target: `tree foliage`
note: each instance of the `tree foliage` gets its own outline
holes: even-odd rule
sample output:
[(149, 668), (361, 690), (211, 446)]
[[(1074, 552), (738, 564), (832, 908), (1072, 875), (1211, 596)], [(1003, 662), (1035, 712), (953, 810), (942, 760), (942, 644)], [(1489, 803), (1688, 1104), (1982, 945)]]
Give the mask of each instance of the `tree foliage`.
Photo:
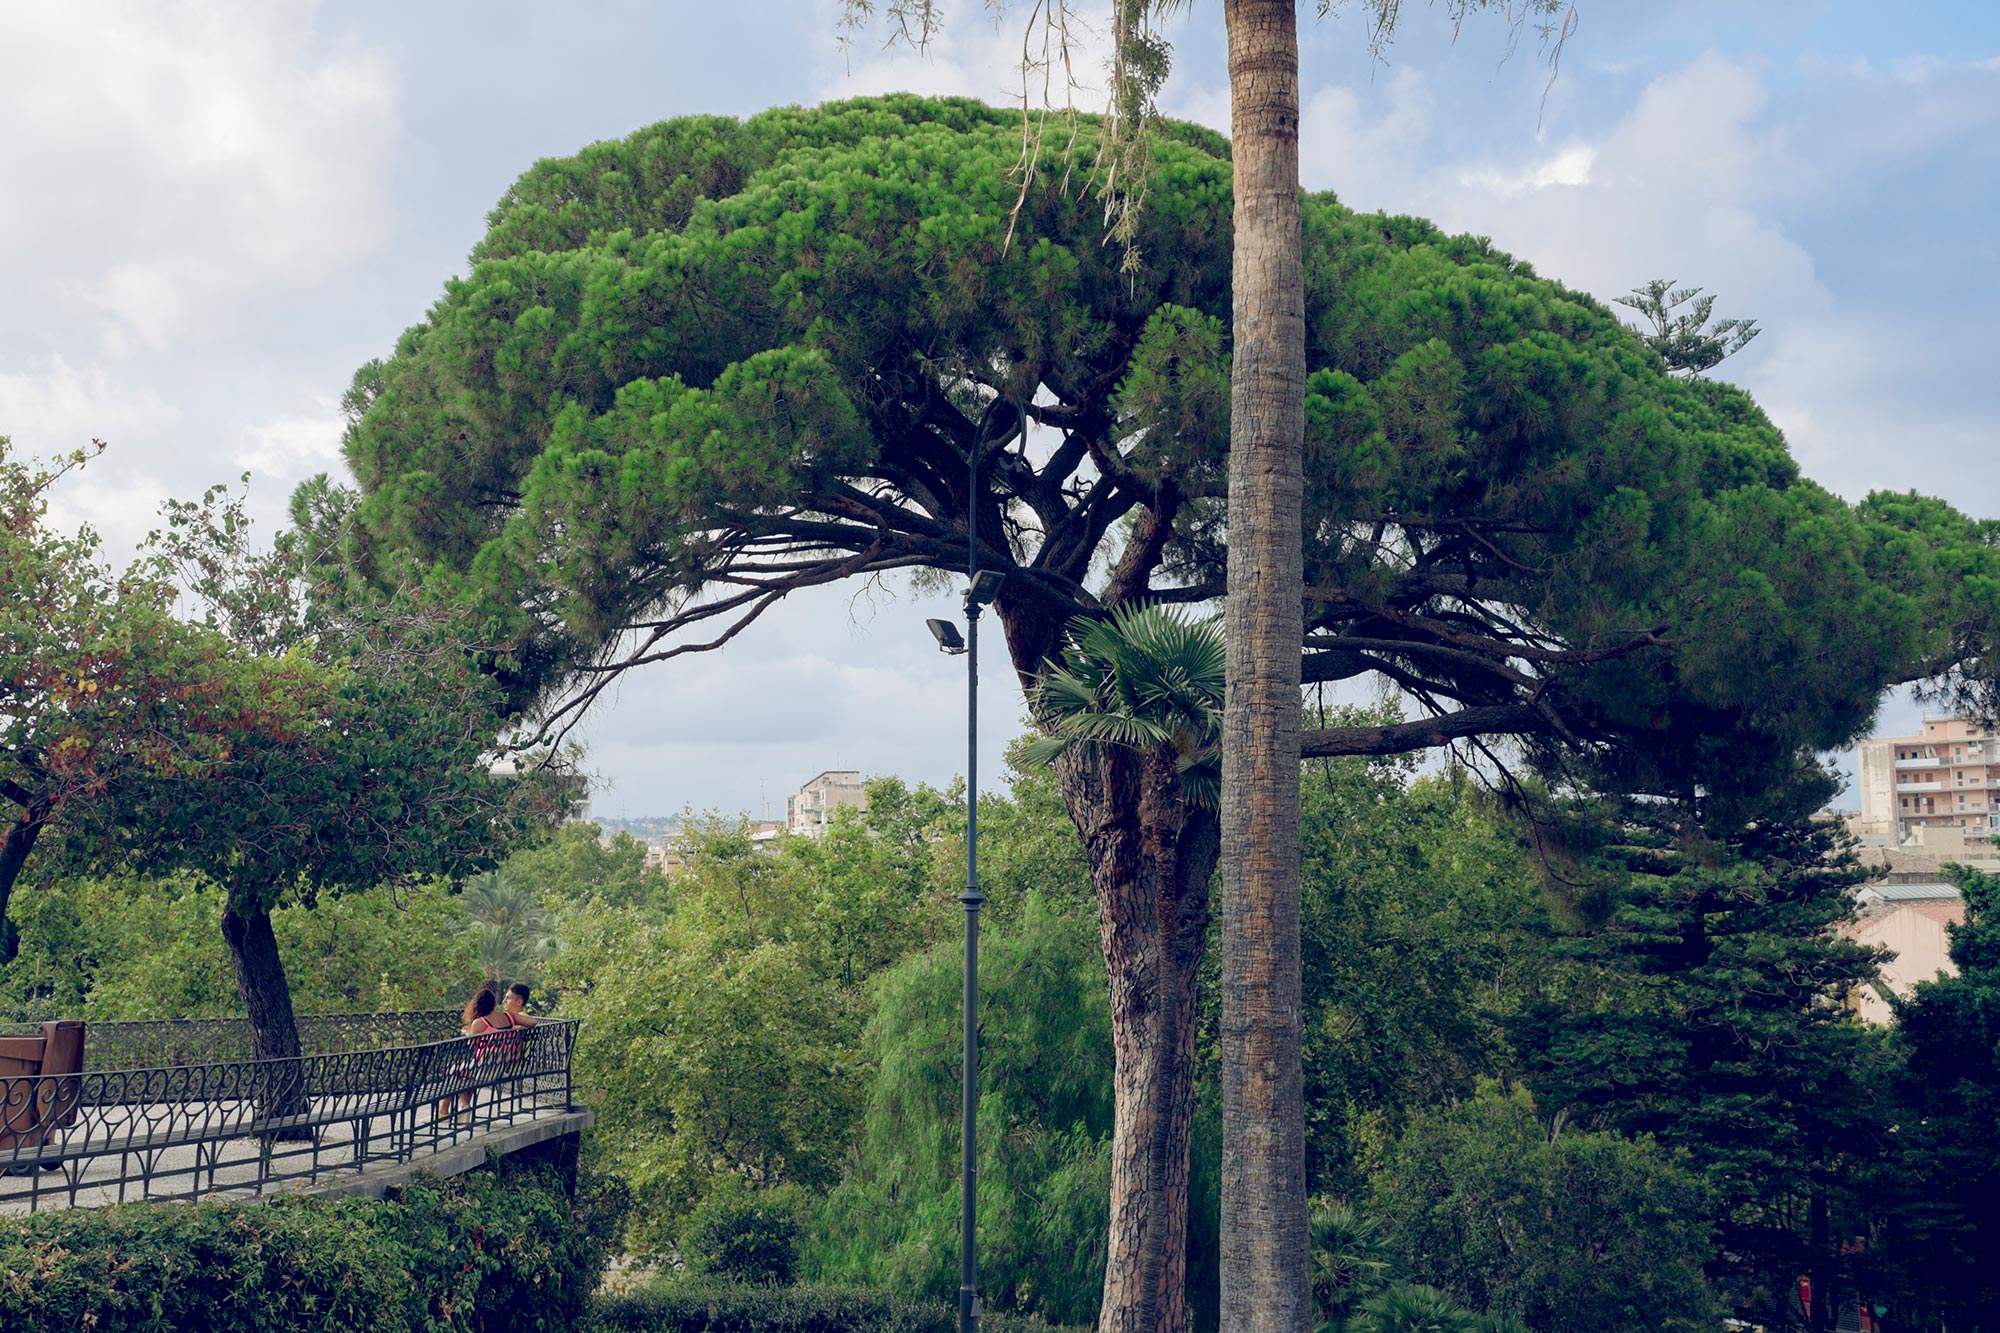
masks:
[[(1507, 1022), (1548, 980), (1544, 941), (1548, 914), (1512, 822), (1461, 771), (1420, 777), (1394, 761), (1345, 759), (1310, 763), (1304, 779), (1302, 908), (1304, 1056), (1308, 1187), (1317, 1194), (1352, 1197), (1362, 1186), (1368, 1157), (1418, 1109), (1470, 1097), (1477, 1079), (1512, 1067)], [(1349, 722), (1394, 722), (1394, 711), (1376, 709)]]
[[(236, 1015), (243, 1009), (220, 928), (226, 892), (198, 878), (143, 882), (91, 879), (37, 881), (14, 900), (20, 952), (0, 977), (0, 1019), (158, 1020)], [(306, 905), (281, 906), (271, 915), (274, 934), (299, 1013), (457, 1009), (481, 977), (460, 906), (443, 881), (426, 881), (396, 889), (385, 886)]]
[[(1646, 344), (1659, 354), (1672, 373), (1694, 378), (1742, 350), (1762, 331), (1754, 319), (1731, 318), (1710, 324), (1716, 296), (1703, 294), (1700, 287), (1676, 288), (1672, 279), (1652, 279), (1615, 302), (1637, 311), (1651, 328), (1641, 327), (1637, 330)], [(1693, 302), (1685, 313), (1674, 313)]]
[(1880, 1045), (1845, 1009), (1852, 991), (1875, 980), (1878, 958), (1837, 930), (1854, 909), (1853, 887), (1864, 877), (1836, 826), (1803, 816), (1743, 823), (1703, 819), (1695, 807), (1599, 802), (1573, 811), (1563, 852), (1552, 852), (1551, 873), (1570, 895), (1603, 893), (1605, 920), (1554, 942), (1573, 972), (1518, 1014), (1512, 1028), (1526, 1077), (1543, 1108), (1585, 1127), (1648, 1135), (1685, 1154), (1711, 1186), (1720, 1247), (1716, 1281), (1739, 1305), (1776, 1318), (1801, 1272), (1821, 1291), (1853, 1279), (1852, 1237), (1868, 1230), (1858, 1171), (1888, 1154), (1896, 1135)]
[(945, 805), (943, 795), (891, 781), (872, 784), (869, 812), (837, 818), (824, 840), (783, 839), (774, 855), (756, 849), (743, 822), (709, 818), (686, 825), (686, 863), (665, 891), (632, 906), (592, 897), (573, 902), (560, 921), (561, 949), (545, 968), (544, 981), (560, 994), (560, 1016), (583, 1020), (592, 1038), (578, 1049), (578, 1078), (599, 1095), (597, 1143), (635, 1191), (630, 1237), (642, 1250), (670, 1253), (717, 1191), (798, 1189), (821, 1195), (839, 1183), (865, 1093), (868, 1066), (861, 1043), (871, 977), (937, 937), (946, 919), (947, 892), (933, 876), (935, 850), (927, 815)]
[(1955, 1327), (1990, 1316), (2000, 1303), (2000, 1203), (1991, 1141), (2000, 1117), (2000, 877), (1954, 866), (1949, 872), (1965, 896), (1966, 919), (1950, 929), (1952, 959), (1958, 975), (1921, 982), (1897, 1008), (1896, 1045), (1907, 1059), (1897, 1136), (1902, 1151), (1871, 1175), (1880, 1198), (1891, 1205), (1882, 1234), (1886, 1244), (1877, 1278), (1892, 1293), (1899, 1327)]
[[(982, 940), (979, 1210), (981, 1283), (995, 1309), (1033, 1311), (1058, 1323), (1089, 1323), (1096, 1313), (1103, 1286), (1112, 1125), (1110, 1025), (1093, 923), (1087, 916), (1059, 914), (1033, 901)], [(808, 1272), (825, 1279), (883, 1284), (945, 1299), (956, 1290), (959, 1205), (955, 1167), (960, 1152), (956, 1050), (960, 977), (956, 943), (946, 943), (911, 958), (884, 976), (864, 1040), (872, 1072), (853, 1167), (823, 1203), (807, 1247)]]
[(1510, 1312), (1539, 1333), (1594, 1333), (1603, 1329), (1644, 1328), (1702, 1333), (1717, 1326), (1720, 1312), (1701, 1270), (1711, 1251), (1702, 1181), (1683, 1162), (1649, 1141), (1547, 1125), (1524, 1089), (1508, 1093), (1491, 1086), (1473, 1101), (1418, 1114), (1389, 1152), (1375, 1181), (1374, 1203), (1385, 1219), (1391, 1246), (1409, 1268), (1476, 1308)]
[(1034, 696), (1035, 711), (1049, 734), (1029, 740), (1021, 754), (1028, 762), (1052, 762), (1070, 749), (1091, 750), (1104, 745), (1171, 753), (1186, 800), (1213, 809), (1219, 798), (1219, 739), (1223, 680), (1223, 645), (1218, 625), (1193, 621), (1164, 607), (1126, 606), (1100, 621), (1081, 619), (1074, 626), (1061, 661), (1043, 674)]
[[(69, 828), (112, 792), (136, 781), (198, 783), (218, 772), (236, 746), (271, 736), (285, 724), (273, 701), (308, 689), (305, 663), (282, 661), (254, 678), (235, 669), (225, 635), (176, 617), (178, 589), (168, 571), (144, 561), (118, 572), (106, 562), (94, 531), (60, 532), (47, 523), (48, 498), (54, 486), (103, 450), (80, 451), (47, 465), (22, 460), (0, 436), (0, 793), (16, 809), (0, 848), (0, 922), (6, 917), (11, 892), (44, 832)], [(13, 956), (12, 927), (0, 924), (1, 957)]]
[[(516, 704), (546, 698), (559, 726), (620, 668), (728, 641), (792, 589), (886, 570), (955, 570), (963, 560), (965, 455), (982, 405), (998, 393), (1024, 401), (1036, 428), (981, 466), (982, 564), (1009, 574), (998, 605), (1016, 666), (1034, 675), (1074, 616), (1149, 598), (1194, 601), (1220, 592), (1222, 469), (1227, 432), (1228, 158), (1213, 135), (1170, 125), (1152, 148), (1158, 190), (1137, 225), (1153, 264), (1123, 275), (1062, 173), (1088, 159), (1094, 122), (1033, 175), (1012, 244), (1004, 246), (1020, 126), (1011, 114), (966, 103), (889, 98), (733, 120), (680, 119), (533, 169), (507, 192), (465, 275), (386, 360), (357, 374), (345, 451), (364, 492), (353, 554), (379, 579), (429, 582), (480, 607)], [(1740, 391), (1677, 379), (1600, 305), (1544, 280), (1478, 238), (1450, 237), (1415, 219), (1357, 215), (1322, 194), (1306, 200), (1308, 681), (1386, 675), (1426, 714), (1394, 728), (1327, 728), (1306, 737), (1308, 753), (1392, 752), (1504, 732), (1642, 752), (1644, 780), (1756, 788), (1746, 757), (1838, 742), (1864, 725), (1878, 684), (1946, 668), (1958, 647), (1929, 609), (1994, 563), (1990, 539), (1943, 510), (1927, 528), (1892, 510), (1856, 513), (1800, 476), (1775, 428)], [(1933, 554), (1955, 532), (1968, 558), (1953, 566)]]

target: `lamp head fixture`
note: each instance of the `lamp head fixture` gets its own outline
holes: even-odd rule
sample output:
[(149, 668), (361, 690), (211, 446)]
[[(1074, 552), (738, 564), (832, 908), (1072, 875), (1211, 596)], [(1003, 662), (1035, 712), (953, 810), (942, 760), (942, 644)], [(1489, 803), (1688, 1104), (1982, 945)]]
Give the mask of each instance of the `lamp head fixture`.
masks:
[(961, 654), (967, 651), (967, 645), (955, 623), (947, 620), (932, 618), (925, 621), (942, 651), (948, 654)]
[(968, 611), (990, 604), (994, 601), (1004, 581), (1004, 575), (1000, 570), (984, 569), (975, 574), (965, 596), (965, 604)]

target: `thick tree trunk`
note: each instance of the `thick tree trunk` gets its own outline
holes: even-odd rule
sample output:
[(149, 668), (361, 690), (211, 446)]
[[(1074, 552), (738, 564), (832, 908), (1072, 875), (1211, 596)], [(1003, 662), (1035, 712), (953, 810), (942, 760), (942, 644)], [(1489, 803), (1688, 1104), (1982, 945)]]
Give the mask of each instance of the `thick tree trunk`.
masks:
[[(229, 948), (240, 994), (253, 1036), (253, 1057), (259, 1061), (285, 1061), (302, 1053), (288, 984), (269, 915), (263, 911), (241, 916), (232, 904), (222, 915), (222, 932)], [(286, 1117), (301, 1114), (306, 1108), (306, 1098), (296, 1062), (269, 1067), (269, 1077), (256, 1094), (260, 1118)]]
[(23, 810), (19, 817), (8, 826), (4, 841), (0, 841), (0, 962), (11, 961), (17, 952), (16, 934), (8, 918), (12, 890), (38, 838), (48, 813), (46, 806), (36, 807), (32, 806)]
[(1295, 0), (1226, 0), (1234, 175), (1233, 365), (1226, 616), (1228, 678), (1222, 746), (1223, 971), (1220, 1028), (1223, 1123), (1221, 1198), (1221, 1327), (1224, 1333), (1303, 1333), (1311, 1324), (1302, 1107), (1299, 799), (1304, 321), (1298, 154), (1298, 57)]
[(1187, 1326), (1185, 1287), (1197, 984), (1209, 916), (1208, 890), (1220, 847), (1214, 815), (1184, 806), (1173, 758), (1108, 748), (1097, 758), (1074, 757), (1062, 763), (1063, 792), (1090, 862), (1106, 966), (1114, 1047), (1115, 1118), (1106, 1277), (1098, 1325), (1099, 1333), (1181, 1333)]

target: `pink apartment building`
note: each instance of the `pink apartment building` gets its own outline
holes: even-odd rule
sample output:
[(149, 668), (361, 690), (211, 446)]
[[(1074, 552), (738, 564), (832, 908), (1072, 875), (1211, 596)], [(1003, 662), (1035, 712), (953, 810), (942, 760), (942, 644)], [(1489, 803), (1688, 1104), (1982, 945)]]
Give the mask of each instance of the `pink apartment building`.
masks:
[(1860, 789), (1863, 825), (1894, 832), (1899, 842), (1920, 828), (1962, 828), (1970, 838), (1986, 838), (2000, 832), (2000, 735), (1991, 724), (1956, 718), (1924, 720), (1920, 736), (1869, 738), (1860, 749)]

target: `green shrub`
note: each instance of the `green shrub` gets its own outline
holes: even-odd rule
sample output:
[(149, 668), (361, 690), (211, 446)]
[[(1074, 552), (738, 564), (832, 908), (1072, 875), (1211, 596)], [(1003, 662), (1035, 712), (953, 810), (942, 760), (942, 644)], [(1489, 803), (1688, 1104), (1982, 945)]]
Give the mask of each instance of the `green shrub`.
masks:
[[(598, 1297), (592, 1304), (591, 1333), (954, 1333), (957, 1311), (950, 1305), (871, 1288), (827, 1285), (779, 1286), (662, 1278), (636, 1290)], [(981, 1333), (1063, 1333), (1064, 1326), (1046, 1324), (1025, 1316), (988, 1312), (980, 1316)]]
[(695, 1211), (684, 1230), (680, 1247), (682, 1258), (694, 1274), (744, 1282), (782, 1285), (792, 1282), (797, 1266), (801, 1211), (795, 1192), (787, 1189), (757, 1191), (738, 1183), (716, 1189)]
[(420, 1179), (391, 1200), (286, 1197), (259, 1204), (134, 1203), (105, 1208), (54, 1211), (0, 1222), (0, 1327), (11, 1333), (49, 1333), (89, 1328), (96, 1333), (338, 1333), (504, 1329), (511, 1333), (568, 1333), (577, 1327), (607, 1258), (601, 1226), (569, 1205), (561, 1193), (531, 1181), (478, 1171), (451, 1181)]
[(1485, 1084), (1473, 1100), (1416, 1114), (1387, 1152), (1374, 1178), (1373, 1212), (1384, 1221), (1387, 1242), (1405, 1272), (1474, 1309), (1513, 1314), (1538, 1333), (1596, 1333), (1600, 1330), (1644, 1328), (1662, 1333), (1700, 1333), (1717, 1328), (1721, 1315), (1702, 1268), (1711, 1255), (1706, 1186), (1677, 1156), (1650, 1141), (1570, 1128), (1557, 1133), (1541, 1121), (1528, 1091)]

